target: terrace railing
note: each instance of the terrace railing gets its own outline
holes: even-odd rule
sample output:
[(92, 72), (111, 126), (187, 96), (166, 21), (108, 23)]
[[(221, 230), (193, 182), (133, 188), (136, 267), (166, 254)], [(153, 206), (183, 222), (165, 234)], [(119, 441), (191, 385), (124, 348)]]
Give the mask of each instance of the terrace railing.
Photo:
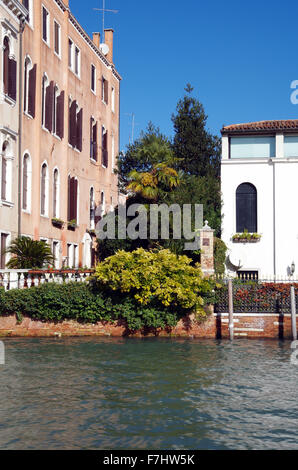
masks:
[[(291, 313), (290, 285), (294, 285), (295, 289), (296, 307), (298, 312), (298, 282), (290, 279), (274, 280), (274, 282), (267, 280), (245, 280), (235, 279), (233, 282), (233, 307), (235, 313), (277, 313), (275, 314)], [(220, 279), (221, 288), (216, 290), (216, 300), (214, 309), (216, 313), (227, 313), (229, 309), (228, 288), (227, 279)]]
[(22, 269), (16, 270), (4, 269), (0, 269), (0, 286), (4, 287), (5, 291), (16, 288), (20, 289), (29, 288), (33, 286), (37, 286), (48, 282), (65, 283), (73, 281), (76, 282), (84, 282), (93, 274), (94, 270), (90, 269), (90, 270), (75, 269), (59, 270), (52, 269), (46, 270), (26, 270)]

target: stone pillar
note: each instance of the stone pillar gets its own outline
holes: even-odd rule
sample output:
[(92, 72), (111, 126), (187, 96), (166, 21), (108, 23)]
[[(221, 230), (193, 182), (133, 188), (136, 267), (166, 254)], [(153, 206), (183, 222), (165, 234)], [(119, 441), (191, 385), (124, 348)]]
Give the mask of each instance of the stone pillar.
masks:
[(205, 225), (200, 231), (200, 238), (201, 260), (201, 269), (205, 275), (214, 275), (214, 231), (208, 225), (208, 221), (205, 221)]

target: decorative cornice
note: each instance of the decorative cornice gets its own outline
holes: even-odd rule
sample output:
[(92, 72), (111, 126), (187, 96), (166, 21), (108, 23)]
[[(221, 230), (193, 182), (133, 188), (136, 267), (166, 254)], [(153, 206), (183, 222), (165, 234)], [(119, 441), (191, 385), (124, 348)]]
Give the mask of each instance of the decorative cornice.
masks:
[(28, 15), (28, 10), (17, 0), (2, 0), (3, 4), (15, 15), (17, 19), (21, 22), (25, 21)]

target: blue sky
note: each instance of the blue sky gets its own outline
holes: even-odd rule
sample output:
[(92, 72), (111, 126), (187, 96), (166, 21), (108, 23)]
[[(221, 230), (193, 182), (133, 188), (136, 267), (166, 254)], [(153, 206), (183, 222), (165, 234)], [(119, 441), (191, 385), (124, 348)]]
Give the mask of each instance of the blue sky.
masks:
[[(215, 134), (219, 135), (222, 125), (259, 120), (298, 118), (298, 105), (293, 105), (290, 100), (291, 92), (290, 85), (293, 80), (298, 80), (298, 6), (296, 1), (254, 0), (247, 2), (232, 0), (219, 1), (179, 0), (106, 0), (106, 8), (119, 10), (118, 14), (106, 13), (105, 27), (114, 27), (114, 62), (123, 79), (121, 86), (121, 107), (120, 116), (121, 150), (125, 149), (131, 135), (131, 113), (135, 114), (135, 138), (150, 121), (159, 126), (162, 132), (170, 137), (173, 135), (171, 116), (175, 110), (178, 99), (184, 95), (184, 87), (188, 81), (194, 88), (194, 94), (203, 104), (208, 117), (208, 128)], [(88, 33), (101, 30), (101, 15), (92, 9), (96, 7), (102, 8), (102, 0), (70, 0), (71, 10)]]

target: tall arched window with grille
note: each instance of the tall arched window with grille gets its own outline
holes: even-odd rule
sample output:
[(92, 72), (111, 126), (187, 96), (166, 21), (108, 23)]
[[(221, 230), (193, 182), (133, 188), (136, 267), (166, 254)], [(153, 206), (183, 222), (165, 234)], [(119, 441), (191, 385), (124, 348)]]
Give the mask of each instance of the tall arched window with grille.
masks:
[(47, 164), (43, 163), (41, 170), (41, 215), (46, 216), (48, 215), (48, 171)]
[(30, 211), (31, 201), (31, 162), (30, 157), (28, 153), (25, 153), (24, 157), (23, 158), (23, 183), (22, 187), (23, 187), (22, 209), (25, 211)]
[(251, 233), (257, 232), (257, 191), (254, 185), (250, 183), (243, 183), (238, 186), (236, 193), (236, 232), (242, 232), (247, 231)]
[(6, 152), (7, 144), (5, 141), (2, 147), (2, 154), (1, 173), (1, 198), (4, 202), (5, 201), (8, 199), (7, 196), (7, 166)]

